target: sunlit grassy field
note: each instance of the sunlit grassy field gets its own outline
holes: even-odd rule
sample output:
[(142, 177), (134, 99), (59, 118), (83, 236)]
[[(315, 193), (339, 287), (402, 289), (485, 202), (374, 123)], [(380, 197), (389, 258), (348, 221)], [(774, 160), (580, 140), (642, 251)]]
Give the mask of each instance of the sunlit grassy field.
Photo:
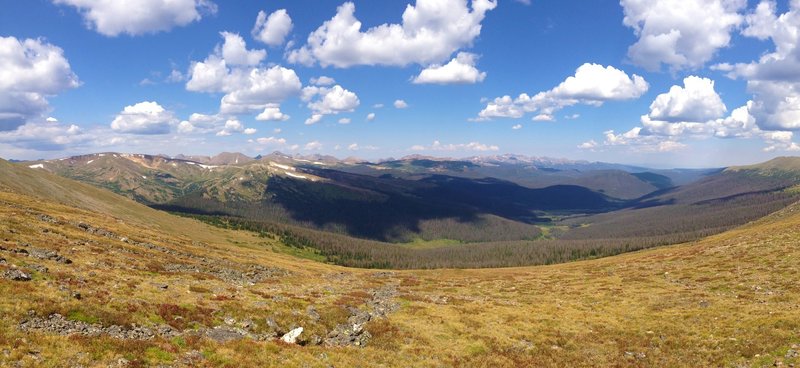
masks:
[[(790, 350), (800, 339), (800, 207), (794, 206), (759, 221), (701, 241), (594, 260), (548, 266), (471, 270), (385, 271), (341, 268), (283, 254), (285, 248), (274, 240), (246, 232), (226, 230), (147, 209), (132, 202), (118, 202), (93, 210), (81, 209), (8, 189), (0, 194), (0, 237), (2, 272), (16, 267), (31, 274), (32, 281), (0, 280), (0, 366), (44, 367), (171, 366), (445, 367), (452, 366), (503, 367), (629, 367), (757, 367), (800, 363)], [(44, 318), (57, 312), (67, 319), (105, 326), (171, 326), (182, 335), (141, 340), (125, 340), (106, 336), (61, 335), (43, 330), (20, 330), (20, 323), (33, 317)], [(395, 291), (389, 297), (398, 308), (363, 325), (371, 337), (363, 347), (318, 344), (338, 325), (346, 322), (352, 308), (369, 309), (375, 292), (388, 287)], [(219, 343), (200, 332), (218, 326), (241, 328), (259, 336), (276, 335), (261, 341), (247, 337)], [(8, 250), (32, 247), (54, 251), (72, 261), (68, 264), (34, 258)], [(287, 344), (276, 338), (295, 327), (305, 328), (296, 344)], [(232, 276), (250, 273), (255, 264), (267, 270), (252, 282)], [(79, 223), (111, 232), (113, 236), (87, 232)], [(44, 214), (56, 221), (41, 220)]]

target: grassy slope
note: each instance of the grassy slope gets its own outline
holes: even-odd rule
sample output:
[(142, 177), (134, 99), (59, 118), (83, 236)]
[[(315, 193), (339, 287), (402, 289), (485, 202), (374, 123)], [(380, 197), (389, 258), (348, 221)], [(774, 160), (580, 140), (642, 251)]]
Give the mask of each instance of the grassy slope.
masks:
[(800, 171), (800, 157), (794, 156), (790, 157), (778, 157), (769, 161), (762, 163), (752, 165), (732, 167), (727, 170), (734, 171), (749, 170), (765, 172), (773, 171), (796, 172)]
[[(211, 366), (352, 366), (622, 366), (771, 366), (778, 358), (792, 364), (799, 361), (782, 358), (791, 344), (800, 344), (800, 274), (796, 263), (800, 253), (800, 209), (796, 206), (749, 225), (698, 242), (589, 261), (542, 267), (477, 270), (404, 271), (388, 274), (330, 266), (280, 255), (269, 250), (280, 245), (245, 233), (226, 231), (158, 212), (95, 189), (49, 175), (2, 167), (0, 181), (14, 193), (0, 192), (0, 243), (8, 247), (22, 241), (60, 252), (75, 262), (70, 266), (3, 253), (1, 257), (24, 268), (31, 263), (41, 263), (51, 269), (45, 274), (34, 272), (34, 281), (23, 283), (0, 280), (0, 294), (14, 296), (0, 300), (0, 367), (20, 359), (22, 366), (107, 366), (122, 357), (143, 365), (180, 364), (188, 351), (199, 351), (205, 357), (197, 364)], [(385, 284), (397, 284), (401, 309), (386, 320), (371, 321), (366, 328), (375, 336), (365, 349), (288, 346), (273, 342), (243, 341), (219, 344), (204, 339), (125, 342), (103, 337), (94, 339), (21, 332), (15, 326), (29, 310), (88, 316), (103, 323), (134, 323), (146, 325), (164, 321), (158, 306), (172, 304), (184, 307), (186, 316), (202, 307), (210, 311), (193, 317), (208, 325), (219, 325), (224, 317), (249, 318), (261, 326), (269, 316), (282, 325), (303, 324), (310, 334), (323, 332), (346, 317), (345, 307), (363, 305), (365, 292)], [(69, 224), (49, 224), (35, 218), (42, 212), (66, 221), (81, 221), (163, 246), (237, 264), (253, 263), (284, 268), (293, 275), (264, 281), (252, 286), (236, 286), (211, 276), (162, 272), (158, 264), (190, 262), (150, 251), (134, 254), (118, 241), (88, 234)], [(314, 323), (303, 314), (307, 305), (314, 305), (323, 318)], [(71, 299), (61, 286), (82, 292), (83, 300)], [(159, 283), (171, 285), (164, 292), (153, 285)]]
[(229, 236), (212, 227), (206, 226), (197, 222), (155, 210), (125, 197), (116, 194), (93, 186), (35, 169), (29, 169), (23, 166), (12, 164), (0, 158), (0, 188), (9, 191), (95, 212), (109, 215), (128, 222), (171, 234), (185, 237), (191, 234), (193, 240), (200, 241), (216, 242), (223, 241)]

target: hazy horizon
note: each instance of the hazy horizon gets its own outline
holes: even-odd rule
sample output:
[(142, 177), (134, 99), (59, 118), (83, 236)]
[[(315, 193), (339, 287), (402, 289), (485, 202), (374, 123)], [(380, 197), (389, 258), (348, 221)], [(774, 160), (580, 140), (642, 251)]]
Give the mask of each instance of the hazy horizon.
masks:
[(143, 152), (99, 151), (63, 156), (56, 156), (48, 158), (26, 159), (19, 159), (11, 157), (0, 157), (7, 160), (23, 162), (50, 161), (72, 157), (103, 154), (119, 154), (161, 156), (176, 160), (181, 155), (188, 158), (193, 157), (206, 157), (211, 158), (223, 154), (241, 154), (251, 158), (256, 158), (278, 153), (291, 157), (301, 158), (305, 157), (324, 156), (332, 157), (337, 160), (342, 161), (349, 159), (356, 159), (372, 163), (413, 158), (417, 156), (439, 160), (464, 160), (476, 158), (486, 158), (508, 156), (522, 156), (530, 159), (609, 164), (662, 170), (673, 169), (710, 169), (739, 166), (753, 165), (781, 157), (799, 157), (792, 155), (777, 155), (766, 160), (744, 160), (727, 165), (711, 166), (667, 166), (642, 163), (617, 162), (585, 159), (577, 159), (566, 157), (538, 156), (508, 153), (463, 155), (464, 156), (451, 156), (431, 154), (410, 153), (403, 156), (385, 156), (366, 157), (355, 154), (343, 155), (308, 152), (285, 152), (276, 150), (269, 152), (264, 152), (254, 155), (233, 151), (224, 151), (208, 154), (195, 154), (182, 152), (174, 154)]

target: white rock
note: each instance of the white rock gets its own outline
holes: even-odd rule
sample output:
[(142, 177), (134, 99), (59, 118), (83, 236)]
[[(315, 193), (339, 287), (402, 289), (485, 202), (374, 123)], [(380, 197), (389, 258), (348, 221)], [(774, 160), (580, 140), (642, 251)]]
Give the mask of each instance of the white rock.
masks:
[(295, 329), (294, 329), (283, 335), (281, 339), (285, 342), (291, 344), (295, 344), (297, 340), (297, 339), (303, 331), (303, 327), (299, 327)]

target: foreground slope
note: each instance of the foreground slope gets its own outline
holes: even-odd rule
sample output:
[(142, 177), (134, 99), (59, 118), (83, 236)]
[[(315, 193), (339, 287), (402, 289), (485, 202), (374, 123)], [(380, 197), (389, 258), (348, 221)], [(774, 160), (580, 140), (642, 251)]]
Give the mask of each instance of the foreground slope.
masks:
[[(88, 195), (17, 187), (7, 177), (28, 178), (28, 185), (82, 192), (84, 187), (24, 168), (2, 166), (0, 179), (0, 256), (0, 275), (9, 276), (15, 269), (31, 275), (32, 281), (0, 280), (0, 305), (0, 366), (249, 366), (479, 366), (494, 367), (535, 366), (664, 366), (772, 366), (777, 361), (796, 365), (800, 331), (800, 207), (795, 205), (756, 222), (698, 242), (589, 261), (550, 266), (500, 269), (378, 272), (337, 267), (289, 257), (275, 252), (283, 247), (271, 238), (257, 238), (247, 233), (214, 229), (190, 220), (177, 218), (126, 202), (77, 208), (81, 203), (57, 202), (52, 198)], [(295, 346), (274, 340), (295, 327), (305, 327)], [(192, 230), (185, 233), (160, 230), (168, 219)], [(108, 193), (107, 200), (119, 202), (123, 199)], [(197, 241), (206, 232), (217, 235)]]

